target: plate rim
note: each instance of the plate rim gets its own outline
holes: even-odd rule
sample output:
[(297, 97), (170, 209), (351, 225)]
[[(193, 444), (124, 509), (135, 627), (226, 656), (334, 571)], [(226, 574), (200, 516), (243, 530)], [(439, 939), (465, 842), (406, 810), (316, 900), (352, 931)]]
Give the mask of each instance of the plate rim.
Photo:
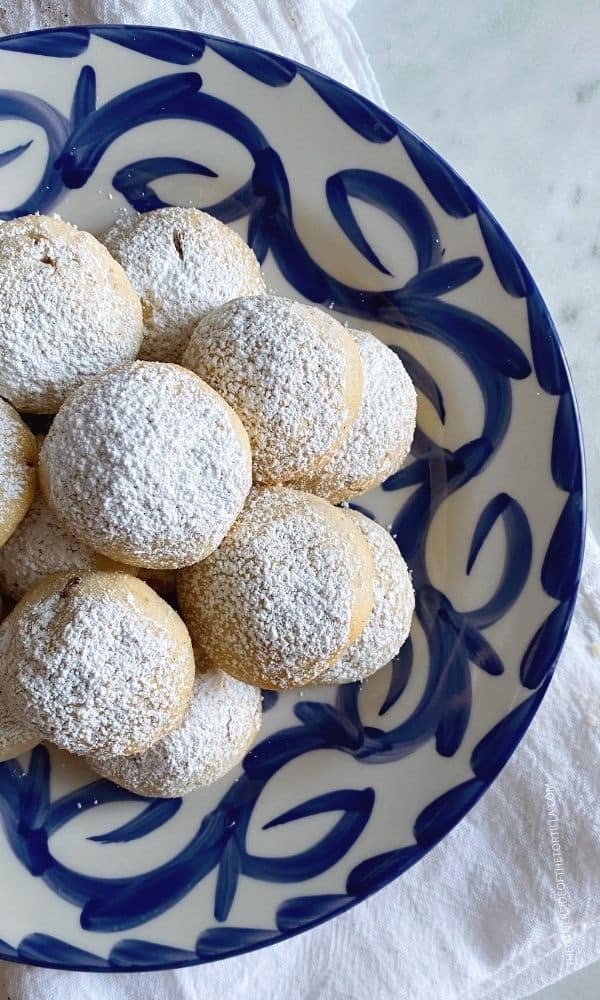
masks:
[[(98, 959), (98, 965), (83, 961), (75, 965), (19, 956), (19, 945), (13, 948), (0, 938), (0, 959), (13, 963), (43, 968), (110, 974), (165, 971), (208, 964), (239, 956), (281, 943), (315, 928), (349, 911), (398, 879), (432, 850), (459, 824), (495, 782), (519, 745), (534, 719), (551, 682), (571, 624), (581, 579), (587, 528), (587, 492), (585, 452), (580, 411), (567, 358), (556, 326), (537, 283), (511, 238), (480, 196), (436, 149), (393, 114), (349, 86), (289, 56), (224, 36), (206, 32), (160, 25), (111, 23), (76, 24), (45, 28), (7, 35), (0, 38), (0, 53), (9, 40), (87, 30), (93, 35), (100, 29), (118, 29), (122, 31), (153, 34), (162, 32), (216, 41), (284, 60), (361, 101), (418, 142), (435, 161), (458, 177), (472, 195), (478, 208), (482, 208), (501, 234), (511, 252), (521, 263), (532, 283), (532, 290), (537, 292), (550, 320), (549, 329), (565, 376), (566, 392), (573, 407), (576, 443), (581, 462), (581, 511), (578, 519), (579, 533), (579, 547), (566, 601), (567, 611), (555, 641), (544, 678), (528, 697), (541, 693), (524, 728), (518, 732), (500, 769), (489, 779), (479, 779), (482, 786), (471, 800), (468, 809), (455, 820), (407, 866), (398, 864), (384, 881), (329, 913), (308, 921), (305, 925), (284, 931), (273, 928), (273, 936), (226, 952), (176, 961), (145, 964), (110, 965), (110, 956), (105, 959), (72, 945), (67, 946), (87, 957)], [(148, 58), (167, 63), (172, 61), (147, 54)], [(48, 53), (45, 58), (61, 58)], [(22, 55), (37, 54), (20, 51)]]

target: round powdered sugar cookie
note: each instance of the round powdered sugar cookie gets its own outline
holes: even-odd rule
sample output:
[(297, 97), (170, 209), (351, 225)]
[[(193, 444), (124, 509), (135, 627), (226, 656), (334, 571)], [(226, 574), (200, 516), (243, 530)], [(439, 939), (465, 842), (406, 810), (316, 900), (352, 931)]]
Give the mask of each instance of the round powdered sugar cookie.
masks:
[(251, 296), (230, 302), (210, 312), (197, 325), (182, 361), (222, 395), (238, 414), (248, 432), (252, 447), (255, 482), (262, 484), (294, 483), (296, 479), (318, 469), (340, 444), (359, 408), (362, 390), (362, 369), (359, 352), (343, 326), (329, 313), (312, 306), (275, 296)]
[(196, 675), (191, 701), (179, 726), (144, 753), (131, 756), (89, 757), (87, 763), (102, 776), (137, 794), (150, 797), (177, 797), (214, 783), (239, 763), (254, 741), (260, 729), (262, 718), (260, 690), (219, 671), (211, 671)]
[(146, 360), (180, 362), (191, 333), (200, 316), (213, 307), (239, 295), (264, 293), (265, 287), (256, 256), (236, 232), (206, 213), (194, 208), (168, 207), (117, 222), (105, 237), (106, 245), (124, 268), (142, 301), (145, 330), (140, 356)]
[(188, 626), (200, 664), (224, 670), (248, 683), (271, 689), (294, 688), (314, 681), (359, 635), (371, 613), (373, 565), (370, 549), (360, 530), (342, 511), (323, 500), (285, 487), (254, 489), (240, 517), (219, 548), (207, 559), (178, 573), (178, 594), (183, 616)]
[(45, 576), (53, 573), (70, 570), (85, 571), (97, 569), (118, 571), (125, 569), (124, 565), (116, 563), (97, 553), (82, 543), (63, 526), (39, 492), (26, 515), (8, 541), (0, 550), (0, 590), (17, 602), (25, 593)]
[(58, 747), (77, 754), (131, 754), (144, 751), (180, 723), (191, 697), (194, 674), (194, 659), (189, 634), (178, 614), (143, 582), (127, 574), (94, 572), (79, 575), (57, 574), (46, 578), (29, 592), (0, 627), (7, 630), (4, 658), (7, 679), (6, 696), (10, 709)]
[(0, 399), (0, 546), (3, 546), (13, 533), (27, 512), (34, 498), (37, 481), (37, 446), (34, 436), (13, 408), (6, 402)]
[(344, 514), (360, 529), (370, 548), (374, 560), (373, 607), (365, 628), (345, 652), (319, 679), (319, 683), (346, 683), (363, 680), (383, 667), (396, 655), (408, 636), (415, 607), (415, 597), (409, 571), (392, 536), (382, 526), (359, 512), (348, 511)]
[(122, 268), (93, 236), (55, 217), (31, 215), (0, 224), (0, 392), (20, 411), (43, 414), (56, 412), (67, 395), (88, 377), (136, 357), (142, 340), (142, 313), (140, 301)]
[(137, 362), (89, 380), (69, 398), (56, 417), (40, 452), (40, 482), (46, 497), (66, 527), (89, 547), (118, 562), (149, 568), (175, 568), (201, 560), (217, 547), (241, 510), (251, 484), (251, 456), (248, 437), (238, 417), (225, 401), (196, 375), (176, 365), (147, 362)]
[(324, 497), (334, 504), (357, 496), (378, 485), (399, 469), (409, 453), (415, 431), (417, 402), (415, 389), (401, 361), (394, 352), (370, 333), (356, 330), (349, 330), (360, 354), (363, 370), (363, 388), (360, 408), (340, 447), (315, 474), (302, 477), (300, 488)]
[[(0, 627), (0, 762), (6, 761), (30, 750), (40, 742), (41, 738), (35, 729), (29, 722), (21, 720), (12, 710), (5, 697), (6, 681), (5, 650), (10, 628), (10, 623), (8, 619)], [(1, 601), (0, 603), (0, 620), (1, 616)]]

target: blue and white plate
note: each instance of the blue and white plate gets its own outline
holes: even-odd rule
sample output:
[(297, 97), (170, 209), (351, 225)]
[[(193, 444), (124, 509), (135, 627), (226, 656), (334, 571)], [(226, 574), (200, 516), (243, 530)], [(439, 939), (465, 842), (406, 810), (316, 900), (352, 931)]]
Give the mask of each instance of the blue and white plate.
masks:
[(359, 506), (390, 527), (413, 571), (418, 606), (411, 637), (391, 665), (365, 684), (267, 696), (263, 735), (239, 769), (209, 789), (180, 800), (146, 801), (96, 778), (83, 764), (41, 746), (26, 758), (0, 765), (0, 958), (87, 970), (143, 970), (209, 961), (279, 941), (346, 910), (415, 864), (467, 813), (496, 776), (524, 734), (544, 695), (571, 618), (581, 561), (584, 526), (582, 450), (575, 400), (556, 330), (526, 266), (490, 212), (446, 162), (389, 114), (335, 82), (293, 61), (223, 39), (165, 29), (94, 26), (42, 32), (0, 39), (0, 214), (5, 220), (30, 211), (57, 212), (81, 226), (101, 233), (118, 214), (190, 202), (213, 213), (245, 235), (262, 261), (271, 288), (331, 308), (351, 325), (371, 329), (400, 355), (419, 390), (418, 429), (410, 462)]

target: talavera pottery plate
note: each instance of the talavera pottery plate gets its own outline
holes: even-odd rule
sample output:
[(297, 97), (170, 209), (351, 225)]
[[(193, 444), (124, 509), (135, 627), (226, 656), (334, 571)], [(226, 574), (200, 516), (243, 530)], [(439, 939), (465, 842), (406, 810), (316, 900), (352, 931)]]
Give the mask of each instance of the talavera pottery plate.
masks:
[(142, 800), (94, 776), (83, 764), (41, 746), (21, 760), (0, 764), (0, 958), (84, 970), (143, 970), (209, 961), (280, 941), (347, 909), (418, 862), (474, 805), (519, 743), (547, 689), (572, 613), (581, 561), (584, 526), (582, 451), (575, 401), (556, 331), (532, 276), (495, 219), (449, 165), (390, 115), (342, 86), (290, 60), (223, 39), (163, 29), (94, 25), (0, 39), (0, 214), (6, 219), (32, 211), (53, 212), (99, 234), (121, 213), (193, 202), (235, 227), (254, 246), (272, 289), (331, 308), (351, 326), (369, 328), (398, 352), (419, 390), (418, 428), (410, 460), (402, 471), (360, 501), (360, 507), (391, 528), (413, 572), (418, 606), (411, 637), (392, 664), (367, 683), (266, 696), (263, 734), (240, 768), (209, 789), (179, 800)]

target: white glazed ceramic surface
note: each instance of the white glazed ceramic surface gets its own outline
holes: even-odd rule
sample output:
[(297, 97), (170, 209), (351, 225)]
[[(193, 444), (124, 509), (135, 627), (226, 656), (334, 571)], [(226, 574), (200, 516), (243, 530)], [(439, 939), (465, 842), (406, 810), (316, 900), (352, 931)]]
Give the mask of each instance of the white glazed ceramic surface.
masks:
[(370, 329), (399, 352), (419, 390), (418, 430), (408, 467), (358, 504), (392, 530), (413, 571), (418, 607), (410, 639), (392, 664), (365, 684), (265, 696), (264, 732), (242, 766), (209, 789), (180, 800), (147, 802), (96, 778), (82, 762), (42, 747), (18, 761), (0, 765), (1, 957), (78, 968), (142, 969), (211, 960), (295, 934), (352, 905), (412, 865), (465, 814), (497, 774), (527, 727), (549, 682), (570, 618), (581, 558), (583, 527), (581, 448), (574, 400), (555, 330), (526, 267), (487, 209), (440, 158), (387, 114), (333, 82), (290, 61), (222, 40), (165, 30), (116, 27), (57, 31), (1, 40), (0, 52), (0, 210), (4, 218), (34, 210), (54, 212), (100, 235), (121, 214), (171, 204), (196, 204), (228, 221), (255, 247), (271, 289), (333, 308), (349, 325)]

